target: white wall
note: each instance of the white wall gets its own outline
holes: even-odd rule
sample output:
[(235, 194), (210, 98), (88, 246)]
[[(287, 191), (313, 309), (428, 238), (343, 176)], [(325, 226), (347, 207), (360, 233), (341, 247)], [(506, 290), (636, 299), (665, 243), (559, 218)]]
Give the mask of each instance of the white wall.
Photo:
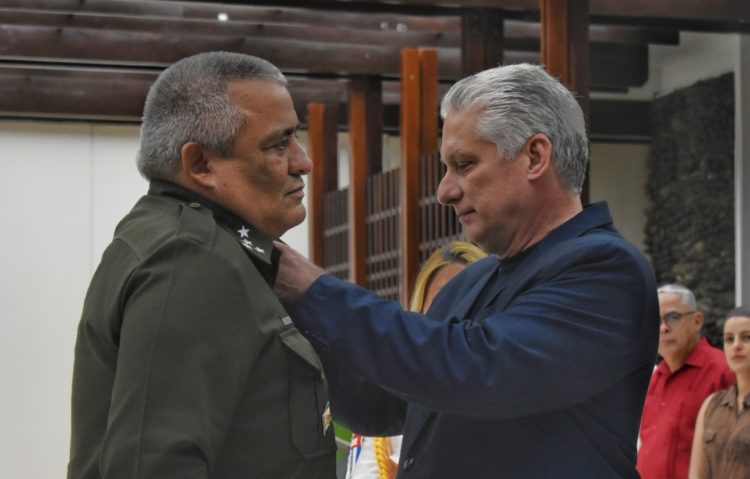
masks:
[(625, 238), (642, 250), (644, 249), (645, 227), (646, 218), (645, 211), (649, 203), (645, 193), (647, 174), (646, 164), (650, 146), (642, 144), (591, 143), (590, 186), (589, 193), (591, 202), (605, 200), (608, 204), (616, 227)]
[[(138, 143), (138, 127), (130, 125), (102, 125), (0, 121), (0, 141), (3, 157), (0, 191), (2, 246), (0, 250), (0, 305), (3, 311), (0, 326), (0, 375), (3, 392), (0, 396), (0, 451), (0, 478), (64, 478), (68, 458), (70, 413), (70, 388), (75, 335), (86, 288), (118, 221), (147, 189), (147, 183), (137, 173), (134, 161)], [(307, 227), (305, 223), (287, 233), (283, 238), (304, 254), (308, 252)]]

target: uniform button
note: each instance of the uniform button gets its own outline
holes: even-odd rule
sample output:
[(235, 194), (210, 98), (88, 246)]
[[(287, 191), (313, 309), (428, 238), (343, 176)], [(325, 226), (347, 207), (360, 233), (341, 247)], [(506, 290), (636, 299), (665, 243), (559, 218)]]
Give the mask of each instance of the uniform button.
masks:
[(414, 465), (415, 461), (413, 457), (408, 457), (410, 458), (407, 458), (403, 465), (403, 470), (407, 470), (411, 469)]
[(201, 205), (199, 203), (195, 202), (190, 202), (188, 206), (192, 208), (200, 208)]

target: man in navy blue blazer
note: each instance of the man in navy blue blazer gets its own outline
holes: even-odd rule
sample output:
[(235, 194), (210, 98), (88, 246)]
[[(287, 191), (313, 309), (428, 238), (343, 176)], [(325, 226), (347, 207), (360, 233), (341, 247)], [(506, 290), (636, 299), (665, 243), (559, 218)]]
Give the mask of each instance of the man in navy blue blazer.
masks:
[(583, 114), (573, 95), (539, 66), (515, 65), (492, 68), (459, 81), (444, 97), (441, 108), (444, 123), (441, 159), (447, 169), (438, 189), (438, 200), (453, 207), (462, 225), (464, 236), (493, 255), (467, 268), (441, 291), (426, 316), (411, 312), (364, 289), (328, 275), (285, 246), (275, 289), (290, 310), (296, 326), (312, 341), (322, 356), (331, 388), (334, 418), (356, 431), (370, 436), (404, 434), (398, 477), (431, 479), (484, 478), (575, 479), (636, 478), (636, 441), (646, 391), (657, 351), (659, 319), (655, 279), (646, 258), (617, 232), (604, 202), (583, 207), (579, 198), (589, 156)]

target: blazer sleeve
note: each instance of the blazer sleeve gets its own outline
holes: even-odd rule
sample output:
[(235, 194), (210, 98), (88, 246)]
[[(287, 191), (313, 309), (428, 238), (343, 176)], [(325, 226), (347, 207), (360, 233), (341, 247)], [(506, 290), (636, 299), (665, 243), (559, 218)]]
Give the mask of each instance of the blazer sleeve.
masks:
[(250, 314), (252, 289), (236, 266), (205, 246), (186, 239), (179, 239), (170, 242), (141, 265), (133, 274), (121, 299), (123, 313), (116, 372), (106, 433), (101, 450), (100, 466), (103, 478), (207, 478), (228, 429), (248, 375), (259, 349), (257, 324)]
[(526, 286), (506, 306), (491, 305), (469, 321), (448, 311), (429, 312), (435, 322), (419, 314), (404, 311), (397, 303), (380, 299), (371, 292), (328, 276), (319, 277), (297, 306), (294, 318), (300, 329), (365, 378), (386, 388), (401, 398), (435, 411), (478, 418), (513, 418), (564, 408), (582, 401), (608, 388), (629, 374), (653, 362), (654, 336), (658, 314), (653, 274), (643, 259), (618, 240), (605, 238), (576, 242), (534, 271)]
[(327, 377), (328, 382), (332, 413), (335, 421), (347, 427), (354, 432), (364, 436), (379, 437), (399, 435), (403, 433), (407, 405), (405, 401), (397, 397), (382, 387), (366, 379), (354, 371), (347, 363), (338, 361), (325, 352), (318, 351)]

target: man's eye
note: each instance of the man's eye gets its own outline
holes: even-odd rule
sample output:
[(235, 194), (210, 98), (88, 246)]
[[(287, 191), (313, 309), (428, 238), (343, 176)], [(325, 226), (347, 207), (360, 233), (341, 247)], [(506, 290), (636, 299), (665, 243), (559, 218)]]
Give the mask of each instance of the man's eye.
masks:
[(291, 138), (286, 138), (286, 139), (274, 145), (274, 148), (281, 150), (285, 150), (289, 145), (291, 140), (289, 139)]

